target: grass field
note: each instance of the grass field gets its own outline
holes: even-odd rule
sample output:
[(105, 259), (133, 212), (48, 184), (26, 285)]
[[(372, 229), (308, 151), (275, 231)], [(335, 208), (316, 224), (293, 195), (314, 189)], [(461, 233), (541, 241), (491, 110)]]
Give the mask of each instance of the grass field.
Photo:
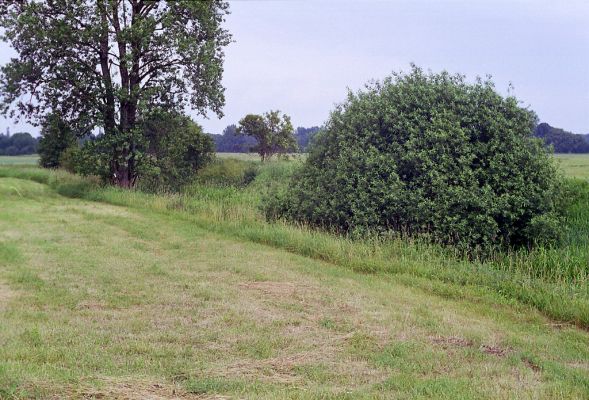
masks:
[(175, 216), (61, 197), (46, 186), (35, 182), (5, 178), (0, 179), (0, 257), (2, 268), (0, 272), (0, 386), (4, 397), (34, 396), (160, 398), (210, 394), (234, 395), (240, 398), (471, 398), (581, 398), (589, 392), (589, 334), (573, 327), (554, 324), (536, 312), (517, 305), (501, 305), (444, 298), (381, 275), (358, 274), (346, 268), (245, 241), (211, 233)]
[(570, 211), (569, 247), (513, 255), (502, 262), (481, 263), (462, 261), (435, 247), (398, 240), (389, 242), (353, 241), (297, 227), (265, 223), (257, 206), (268, 187), (288, 175), (298, 162), (276, 162), (263, 167), (253, 183), (244, 188), (195, 185), (182, 195), (154, 195), (96, 187), (93, 183), (67, 174), (20, 166), (0, 167), (0, 398), (252, 398), (335, 399), (442, 398), (446, 399), (515, 398), (587, 398), (589, 393), (589, 305), (586, 198)]
[(562, 169), (565, 171), (566, 175), (582, 179), (589, 180), (589, 154), (557, 154), (556, 157), (558, 159)]
[[(556, 154), (555, 156), (559, 161), (560, 165), (567, 175), (583, 179), (589, 179), (589, 154)], [(0, 156), (0, 165), (36, 165), (38, 161), (38, 155), (32, 155), (30, 156), (18, 156), (14, 157), (8, 156)], [(247, 161), (259, 161), (259, 155), (252, 153), (217, 153), (218, 157), (223, 159), (230, 158)], [(290, 158), (304, 157), (304, 155), (295, 155)]]
[(38, 155), (27, 155), (25, 156), (0, 156), (0, 165), (37, 165), (38, 161)]

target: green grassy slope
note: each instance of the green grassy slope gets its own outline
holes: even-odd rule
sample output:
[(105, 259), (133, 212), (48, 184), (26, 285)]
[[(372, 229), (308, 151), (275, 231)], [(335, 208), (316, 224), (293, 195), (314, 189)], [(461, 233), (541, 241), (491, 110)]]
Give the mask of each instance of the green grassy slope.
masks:
[[(439, 296), (395, 275), (358, 274), (347, 268), (205, 230), (179, 213), (163, 213), (147, 207), (129, 208), (62, 197), (43, 184), (11, 178), (0, 179), (0, 397), (143, 398), (204, 398), (199, 396), (225, 395), (237, 398), (453, 398), (585, 398), (589, 390), (589, 332), (552, 322), (531, 308), (512, 302), (497, 302), (494, 297), (476, 299)], [(113, 202), (118, 191), (108, 194)], [(136, 194), (135, 202), (146, 198)]]

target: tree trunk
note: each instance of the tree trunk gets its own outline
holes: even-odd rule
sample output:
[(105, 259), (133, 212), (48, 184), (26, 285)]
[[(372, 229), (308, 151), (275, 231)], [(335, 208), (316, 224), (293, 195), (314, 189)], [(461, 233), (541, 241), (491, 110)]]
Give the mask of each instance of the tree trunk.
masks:
[[(133, 132), (136, 122), (137, 100), (133, 94), (134, 90), (133, 85), (133, 78), (129, 72), (127, 47), (129, 43), (121, 27), (119, 17), (119, 2), (112, 2), (112, 21), (115, 32), (119, 55), (119, 72), (121, 79), (121, 87), (124, 93), (120, 101), (120, 116), (119, 129), (122, 136), (127, 143), (116, 157), (122, 161), (118, 161), (113, 173), (114, 183), (120, 187), (131, 188), (135, 185), (137, 174), (135, 162), (135, 146), (133, 138)], [(126, 12), (123, 8), (123, 21), (126, 26)], [(134, 6), (132, 12), (133, 13), (132, 24), (135, 20), (134, 15), (136, 11)]]

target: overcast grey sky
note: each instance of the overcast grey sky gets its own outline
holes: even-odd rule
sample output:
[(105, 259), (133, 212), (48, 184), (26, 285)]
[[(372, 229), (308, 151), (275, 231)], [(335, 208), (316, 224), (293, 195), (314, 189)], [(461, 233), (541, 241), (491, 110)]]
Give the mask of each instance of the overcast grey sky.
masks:
[[(358, 89), (368, 80), (383, 78), (394, 70), (408, 70), (411, 62), (436, 72), (444, 69), (465, 74), (471, 79), (479, 75), (492, 74), (500, 92), (506, 93), (510, 81), (514, 86), (516, 96), (538, 113), (541, 120), (576, 133), (589, 133), (589, 1), (499, 0), (386, 1), (268, 0), (264, 1), (231, 1), (231, 11), (226, 24), (235, 41), (226, 50), (224, 85), (226, 89), (225, 117), (220, 120), (213, 116), (208, 119), (196, 118), (209, 133), (220, 133), (226, 125), (236, 122), (247, 113), (260, 113), (277, 108), (291, 115), (295, 126), (322, 125), (334, 105), (345, 98), (347, 88)], [(11, 55), (6, 44), (0, 44), (0, 63), (5, 63)], [(0, 118), (1, 131), (10, 123), (12, 132), (26, 128)]]

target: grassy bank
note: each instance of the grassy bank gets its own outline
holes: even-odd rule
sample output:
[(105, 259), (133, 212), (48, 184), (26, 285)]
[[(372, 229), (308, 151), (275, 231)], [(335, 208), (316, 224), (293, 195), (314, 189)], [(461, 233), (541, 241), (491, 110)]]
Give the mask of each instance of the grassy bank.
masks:
[(29, 168), (1, 168), (0, 175), (29, 179), (48, 184), (62, 195), (110, 203), (148, 212), (157, 212), (190, 222), (196, 226), (228, 237), (265, 244), (311, 258), (343, 266), (356, 272), (394, 275), (400, 281), (448, 298), (466, 298), (473, 301), (497, 304), (519, 304), (537, 309), (555, 321), (589, 327), (589, 246), (589, 185), (580, 181), (572, 182), (577, 197), (568, 213), (565, 243), (557, 248), (541, 248), (531, 251), (521, 251), (510, 254), (498, 254), (493, 261), (481, 262), (465, 261), (447, 249), (423, 243), (397, 239), (383, 241), (375, 239), (351, 240), (302, 227), (279, 223), (267, 224), (258, 207), (269, 187), (284, 181), (297, 165), (298, 161), (271, 163), (261, 167), (254, 181), (245, 187), (194, 184), (183, 194), (165, 194), (155, 195), (97, 187), (93, 182), (66, 174)]
[[(86, 181), (66, 174), (24, 169), (0, 169), (1, 173), (27, 179), (0, 177), (0, 398), (155, 398), (209, 399), (220, 398), (259, 399), (442, 399), (585, 398), (589, 390), (589, 333), (574, 327), (551, 322), (534, 309), (514, 301), (491, 286), (447, 282), (477, 265), (461, 264), (434, 249), (400, 241), (388, 243), (354, 242), (290, 226), (263, 224), (253, 202), (266, 183), (292, 166), (274, 165), (259, 175), (252, 189), (196, 187), (186, 196), (159, 196), (97, 188)], [(58, 193), (95, 200), (100, 202), (62, 197)], [(260, 245), (254, 240), (289, 250)], [(376, 273), (355, 273), (353, 268)]]

